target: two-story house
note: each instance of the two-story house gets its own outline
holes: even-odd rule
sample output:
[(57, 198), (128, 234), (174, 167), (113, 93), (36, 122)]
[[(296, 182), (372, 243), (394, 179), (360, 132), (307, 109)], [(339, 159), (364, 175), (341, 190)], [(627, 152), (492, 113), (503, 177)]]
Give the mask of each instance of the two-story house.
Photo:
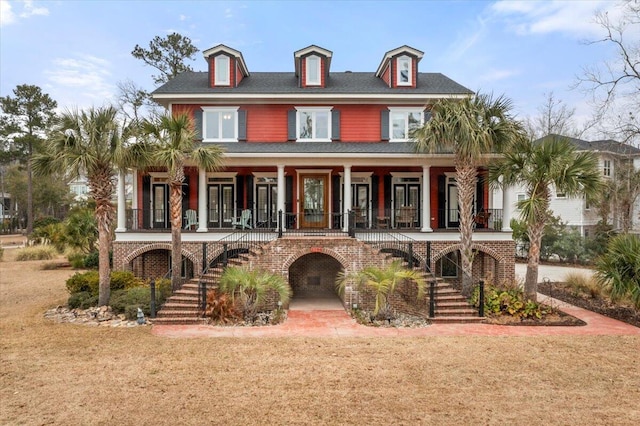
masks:
[[(627, 174), (623, 173), (623, 169), (629, 166), (633, 167), (636, 172), (640, 169), (640, 149), (630, 145), (611, 140), (599, 140), (591, 141), (551, 134), (544, 138), (561, 138), (570, 141), (575, 147), (577, 151), (590, 151), (596, 154), (604, 182), (616, 180), (623, 181), (629, 177)], [(588, 237), (602, 218), (593, 202), (583, 197), (569, 197), (563, 193), (551, 188), (550, 208), (554, 216), (558, 216), (567, 226), (579, 231), (583, 237)], [(640, 232), (640, 195), (631, 200), (629, 215), (631, 232)], [(618, 208), (613, 205), (616, 194), (609, 194), (611, 208), (607, 223), (615, 229), (623, 229), (623, 216)], [(525, 199), (527, 195), (522, 187), (512, 187), (508, 198), (514, 202)], [(501, 192), (495, 191), (493, 198), (495, 208), (502, 208), (502, 202)], [(515, 209), (515, 218), (519, 216)]]
[[(441, 73), (419, 72), (425, 53), (406, 45), (384, 53), (380, 62), (372, 72), (331, 71), (333, 52), (314, 45), (294, 52), (290, 70), (282, 72), (251, 72), (241, 52), (221, 44), (203, 52), (208, 68), (205, 72), (184, 72), (153, 92), (152, 98), (174, 114), (187, 113), (192, 117), (201, 144), (217, 144), (224, 148), (224, 170), (212, 172), (186, 166), (183, 199), (186, 226), (182, 236), (185, 278), (196, 277), (220, 257), (224, 247), (241, 240), (254, 243), (261, 234), (260, 256), (254, 254), (249, 265), (282, 273), (291, 283), (295, 296), (316, 285), (333, 292), (335, 274), (341, 270), (352, 272), (370, 264), (384, 264), (386, 255), (402, 253), (412, 266), (455, 280), (459, 279), (458, 199), (452, 153), (416, 154), (409, 132), (429, 119), (430, 105), (441, 99), (469, 97), (474, 93)], [(114, 251), (114, 267), (131, 270), (144, 277), (163, 276), (168, 270), (170, 245), (167, 173), (160, 168), (135, 172), (133, 206), (126, 210), (121, 202)], [(477, 253), (473, 271), (476, 278), (491, 276), (500, 279), (513, 277), (514, 245), (508, 225), (509, 211), (488, 209), (492, 203), (486, 182), (479, 181), (475, 206), (479, 217), (474, 242)]]

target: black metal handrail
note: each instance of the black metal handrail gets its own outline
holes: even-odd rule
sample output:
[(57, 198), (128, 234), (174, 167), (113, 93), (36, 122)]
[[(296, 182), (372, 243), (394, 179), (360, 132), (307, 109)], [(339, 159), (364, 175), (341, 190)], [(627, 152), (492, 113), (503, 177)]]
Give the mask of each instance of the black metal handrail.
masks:
[(198, 297), (200, 301), (200, 308), (203, 313), (206, 309), (207, 289), (206, 284), (202, 279), (211, 269), (220, 266), (227, 267), (229, 258), (236, 257), (242, 253), (249, 253), (253, 250), (277, 238), (277, 235), (272, 228), (252, 228), (254, 229), (236, 230), (215, 243), (222, 246), (222, 253), (209, 263), (207, 257), (207, 243), (203, 243), (203, 268), (200, 276), (198, 288)]

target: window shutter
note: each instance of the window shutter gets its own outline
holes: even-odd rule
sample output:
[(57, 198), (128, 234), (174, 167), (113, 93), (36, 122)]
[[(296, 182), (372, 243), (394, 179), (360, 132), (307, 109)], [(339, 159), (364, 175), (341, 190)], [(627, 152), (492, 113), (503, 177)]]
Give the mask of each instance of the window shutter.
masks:
[(194, 122), (196, 137), (196, 139), (202, 141), (203, 137), (203, 111), (200, 109), (196, 109), (194, 112)]
[(239, 174), (236, 178), (236, 207), (238, 210), (245, 209), (246, 207), (244, 203), (245, 203), (244, 194), (244, 180), (245, 176)]
[(374, 174), (371, 178), (371, 192), (372, 213), (373, 217), (384, 216), (384, 212), (380, 213), (379, 210), (379, 176)]
[(248, 175), (246, 176), (245, 177), (245, 183), (247, 204), (246, 208), (252, 209), (253, 210), (255, 208), (254, 203), (254, 179), (253, 175)]
[(381, 111), (381, 140), (386, 141), (384, 140), (388, 141), (390, 137), (389, 136), (389, 109), (385, 109)]
[[(138, 227), (134, 229), (150, 229), (150, 219), (152, 214), (151, 209), (151, 177), (148, 175), (144, 175), (142, 179), (142, 217), (139, 213), (134, 219), (134, 220)], [(138, 221), (142, 218), (142, 226), (141, 228)]]
[(338, 110), (332, 110), (331, 114), (332, 114), (331, 118), (332, 122), (332, 140), (339, 141), (340, 139), (340, 111)]
[(247, 139), (247, 111), (245, 110), (239, 110), (238, 113), (238, 140), (242, 141), (246, 141)]
[(392, 208), (391, 199), (392, 187), (391, 189), (392, 183), (392, 175), (384, 175), (383, 180), (384, 202), (385, 213), (384, 216), (391, 216), (390, 213)]
[(296, 132), (296, 111), (297, 110), (293, 109), (288, 111), (288, 140), (290, 141), (294, 141), (297, 139)]

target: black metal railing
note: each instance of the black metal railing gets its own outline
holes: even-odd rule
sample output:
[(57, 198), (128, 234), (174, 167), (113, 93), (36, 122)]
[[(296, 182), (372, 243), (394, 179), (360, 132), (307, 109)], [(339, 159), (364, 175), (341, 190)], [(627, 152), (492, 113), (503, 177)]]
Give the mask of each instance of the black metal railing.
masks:
[[(473, 225), (475, 229), (488, 229), (498, 231), (502, 230), (502, 225), (503, 209), (482, 209), (479, 211), (473, 213)], [(456, 229), (459, 227), (460, 217), (460, 213), (458, 209), (438, 209), (438, 228)]]

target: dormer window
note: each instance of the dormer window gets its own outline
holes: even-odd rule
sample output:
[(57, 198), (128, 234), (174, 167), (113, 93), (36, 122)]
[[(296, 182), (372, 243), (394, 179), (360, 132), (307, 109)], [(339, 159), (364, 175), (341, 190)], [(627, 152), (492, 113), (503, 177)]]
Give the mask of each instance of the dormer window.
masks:
[(229, 57), (225, 55), (220, 55), (215, 58), (215, 85), (218, 86), (230, 85), (230, 72)]
[(397, 59), (397, 86), (412, 86), (412, 67), (411, 58), (407, 56), (402, 56)]
[(306, 85), (320, 85), (321, 83), (320, 76), (321, 72), (320, 67), (320, 61), (321, 63), (319, 56), (312, 55), (306, 58)]

